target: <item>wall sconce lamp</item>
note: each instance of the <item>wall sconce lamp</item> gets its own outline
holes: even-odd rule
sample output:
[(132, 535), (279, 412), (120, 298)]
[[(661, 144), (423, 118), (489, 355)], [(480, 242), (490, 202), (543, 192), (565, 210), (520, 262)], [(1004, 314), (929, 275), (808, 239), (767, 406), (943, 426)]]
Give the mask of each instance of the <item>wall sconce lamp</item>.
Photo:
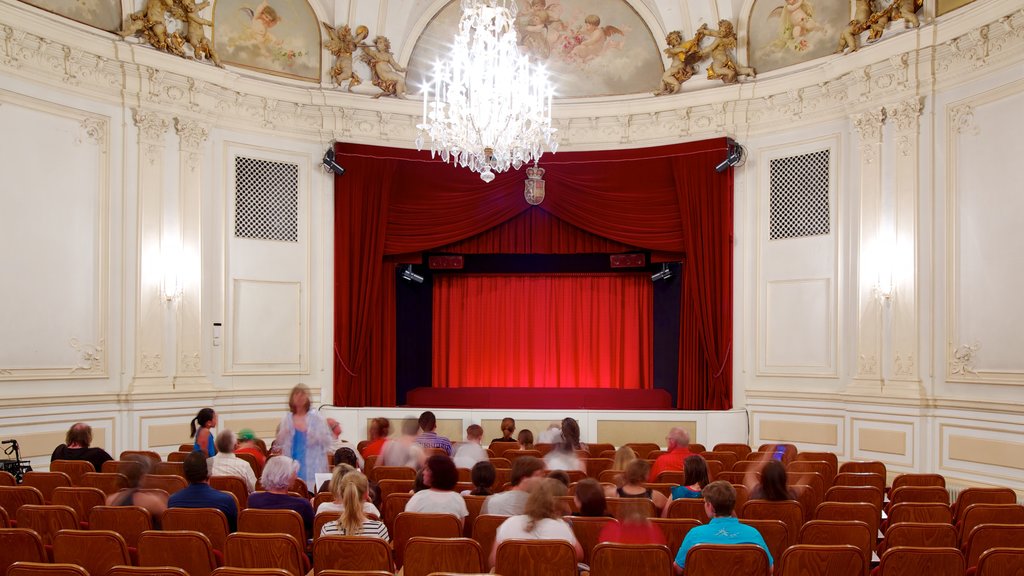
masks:
[(181, 272), (181, 265), (182, 261), (180, 249), (173, 248), (169, 249), (165, 246), (162, 257), (161, 292), (163, 298), (169, 303), (179, 299), (182, 295), (183, 291)]

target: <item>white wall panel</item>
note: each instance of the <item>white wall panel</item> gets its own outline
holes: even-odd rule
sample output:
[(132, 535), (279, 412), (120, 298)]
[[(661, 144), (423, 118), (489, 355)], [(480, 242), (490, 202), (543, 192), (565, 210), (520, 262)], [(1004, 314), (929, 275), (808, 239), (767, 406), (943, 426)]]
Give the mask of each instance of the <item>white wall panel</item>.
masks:
[(33, 135), (29, 138), (0, 138), (0, 198), (4, 199), (0, 217), (0, 267), (7, 281), (0, 283), (5, 340), (0, 350), (0, 378), (74, 378), (106, 374), (107, 227), (109, 186), (107, 148), (110, 140), (107, 118), (0, 90), (0, 123), (6, 134)]
[(831, 350), (833, 328), (830, 311), (834, 308), (830, 279), (809, 279), (807, 280), (775, 281), (767, 283), (765, 340), (766, 344), (765, 363), (767, 369), (816, 368), (826, 372), (833, 368)]
[(301, 285), (297, 282), (273, 282), (240, 280), (236, 279), (234, 285), (235, 308), (231, 324), (233, 328), (233, 356), (235, 365), (284, 365), (294, 369), (301, 366), (303, 334)]
[(1024, 106), (1024, 82), (1020, 81), (980, 94), (950, 106), (950, 115), (971, 125), (954, 125), (949, 135), (956, 150), (950, 181), (952, 200), (951, 222), (954, 241), (951, 256), (956, 274), (951, 286), (952, 306), (951, 342), (955, 348), (972, 347), (970, 362), (952, 376), (958, 379), (976, 377), (1024, 384), (1024, 357), (1021, 353), (1020, 328), (1024, 323), (1024, 301), (1020, 296), (1020, 287), (1024, 285), (1024, 228), (1020, 226), (1024, 205), (1020, 176), (1010, 167), (1018, 164), (1024, 155), (1024, 134), (1018, 121)]

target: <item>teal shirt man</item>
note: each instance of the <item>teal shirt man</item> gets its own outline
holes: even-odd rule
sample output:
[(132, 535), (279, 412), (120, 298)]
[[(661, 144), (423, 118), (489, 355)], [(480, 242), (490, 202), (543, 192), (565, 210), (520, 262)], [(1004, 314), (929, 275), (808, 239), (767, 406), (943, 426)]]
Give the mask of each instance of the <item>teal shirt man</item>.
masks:
[(708, 524), (695, 527), (688, 532), (675, 558), (674, 567), (676, 574), (683, 574), (687, 553), (697, 544), (755, 544), (765, 551), (769, 564), (773, 564), (773, 559), (762, 536), (755, 528), (741, 523), (733, 514), (736, 498), (736, 491), (729, 482), (717, 481), (708, 484), (703, 491), (705, 511), (711, 519)]

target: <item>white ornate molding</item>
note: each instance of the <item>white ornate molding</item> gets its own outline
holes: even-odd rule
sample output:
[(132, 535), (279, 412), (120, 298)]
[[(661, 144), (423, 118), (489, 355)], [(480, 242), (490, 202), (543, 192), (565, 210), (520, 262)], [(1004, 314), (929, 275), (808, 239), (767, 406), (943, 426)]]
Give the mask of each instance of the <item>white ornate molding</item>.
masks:
[[(561, 146), (580, 149), (663, 144), (685, 138), (713, 137), (741, 126), (749, 133), (777, 131), (779, 122), (807, 124), (869, 110), (881, 93), (913, 93), (931, 89), (933, 82), (963, 82), (966, 74), (1024, 61), (1024, 11), (1016, 1), (992, 0), (996, 10), (1007, 11), (983, 25), (961, 14), (922, 26), (913, 45), (894, 35), (853, 54), (821, 58), (821, 66), (809, 67), (777, 79), (759, 80), (740, 86), (702, 86), (665, 99), (642, 95), (625, 98), (567, 100), (557, 103), (555, 112)], [(138, 44), (110, 40), (109, 34), (73, 28), (57, 18), (43, 22), (0, 3), (0, 67), (35, 82), (56, 84), (117, 105), (127, 101), (172, 116), (209, 116), (217, 125), (286, 133), (320, 142), (327, 134), (339, 139), (372, 143), (385, 137), (390, 145), (413, 147), (420, 110), (417, 101), (375, 100), (368, 95), (343, 93), (328, 86), (310, 87), (269, 82), (243, 72), (220, 69), (168, 55)]]
[(183, 151), (199, 151), (208, 138), (209, 130), (203, 123), (199, 121), (179, 118), (175, 118), (174, 121), (176, 132), (179, 137), (179, 149)]
[(974, 369), (975, 363), (975, 354), (980, 348), (979, 344), (963, 345), (951, 349), (949, 365), (949, 372), (951, 375), (964, 376), (978, 376)]
[(893, 361), (893, 372), (895, 376), (907, 378), (915, 375), (915, 363), (913, 354), (897, 351)]
[(974, 107), (969, 104), (962, 104), (951, 109), (949, 113), (949, 124), (956, 133), (961, 135), (965, 134), (972, 135), (977, 135), (980, 133), (974, 118)]
[(886, 108), (879, 108), (851, 115), (852, 124), (859, 136), (862, 161), (868, 164), (874, 164), (877, 159), (882, 140), (882, 130), (886, 115)]
[(133, 120), (139, 129), (139, 136), (141, 141), (152, 143), (158, 143), (162, 144), (165, 135), (169, 128), (171, 123), (169, 118), (151, 111), (137, 108), (133, 110)]
[(875, 355), (869, 355), (861, 354), (858, 359), (858, 367), (857, 376), (878, 376), (878, 363)]
[[(80, 120), (80, 126), (85, 137), (99, 146), (100, 150), (105, 153), (107, 147), (107, 143), (109, 131), (109, 123), (106, 119), (97, 117), (87, 117)], [(76, 143), (82, 143), (82, 137), (76, 139)]]
[(923, 110), (923, 104), (920, 98), (914, 97), (902, 101), (892, 106), (886, 107), (887, 117), (893, 120), (898, 131), (903, 132), (912, 130), (916, 131), (919, 118)]
[(96, 344), (83, 343), (77, 338), (72, 338), (69, 343), (72, 348), (77, 352), (79, 357), (76, 365), (71, 371), (72, 374), (79, 372), (102, 373), (105, 371), (104, 343), (102, 340)]

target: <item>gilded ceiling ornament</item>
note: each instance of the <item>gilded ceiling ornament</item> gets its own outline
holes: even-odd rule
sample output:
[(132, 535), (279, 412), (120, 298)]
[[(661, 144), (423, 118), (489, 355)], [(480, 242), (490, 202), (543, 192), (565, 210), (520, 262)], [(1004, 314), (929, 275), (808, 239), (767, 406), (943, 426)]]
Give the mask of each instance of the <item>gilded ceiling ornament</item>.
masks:
[[(143, 9), (129, 15), (118, 34), (123, 37), (138, 36), (145, 42), (157, 49), (183, 57), (199, 60), (209, 59), (217, 66), (222, 66), (218, 57), (205, 33), (205, 26), (212, 26), (212, 22), (199, 16), (199, 12), (211, 5), (208, 0), (196, 5), (194, 0), (147, 0)], [(169, 33), (167, 27), (167, 16), (179, 22), (178, 30)], [(193, 50), (190, 57), (184, 48), (187, 43)]]
[(704, 31), (699, 29), (691, 40), (684, 41), (681, 31), (671, 31), (666, 38), (667, 47), (663, 51), (672, 61), (671, 67), (662, 75), (660, 88), (652, 94), (656, 96), (674, 94), (681, 90), (681, 84), (692, 77), (697, 72), (697, 65), (703, 56), (700, 47), (701, 41), (704, 37)]
[(337, 86), (341, 86), (343, 82), (348, 81), (347, 91), (351, 92), (352, 88), (362, 83), (362, 79), (353, 70), (353, 55), (360, 43), (368, 37), (368, 28), (363, 25), (357, 26), (355, 36), (347, 24), (335, 28), (321, 21), (329, 39), (322, 44), (330, 53), (336, 57), (335, 65), (331, 68), (331, 77)]
[(753, 68), (739, 65), (732, 53), (736, 48), (737, 40), (733, 25), (729, 20), (724, 19), (719, 21), (717, 30), (708, 28), (706, 24), (697, 29), (699, 33), (717, 38), (712, 44), (701, 52), (702, 59), (711, 56), (712, 62), (707, 71), (707, 79), (721, 79), (723, 83), (730, 84), (738, 81), (739, 76), (755, 77), (755, 72)]

